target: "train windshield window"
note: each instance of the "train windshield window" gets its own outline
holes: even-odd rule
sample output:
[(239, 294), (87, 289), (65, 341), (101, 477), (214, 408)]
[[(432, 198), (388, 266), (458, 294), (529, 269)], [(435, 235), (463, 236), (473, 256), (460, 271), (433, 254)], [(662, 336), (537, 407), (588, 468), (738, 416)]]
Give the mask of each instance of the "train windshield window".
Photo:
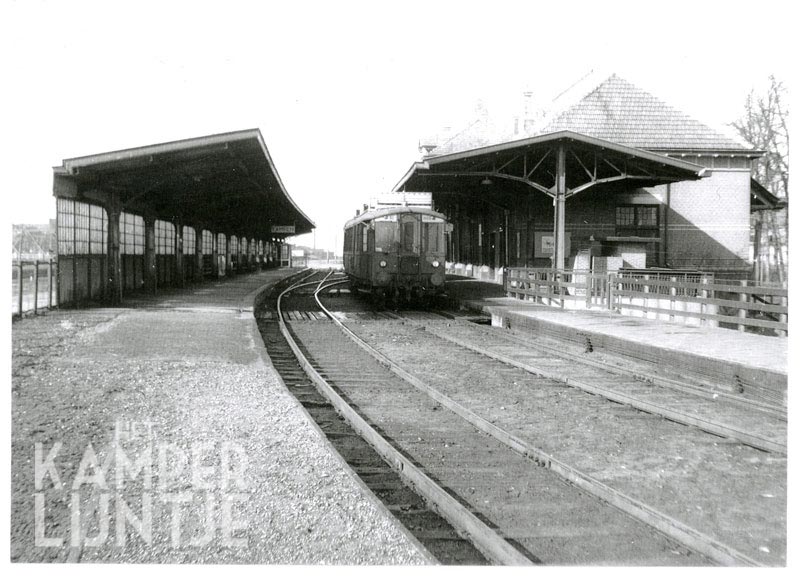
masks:
[(442, 250), (443, 240), (442, 241), (443, 224), (439, 223), (423, 223), (423, 250), (426, 252), (439, 252)]
[(402, 250), (405, 252), (416, 252), (415, 239), (415, 228), (416, 220), (411, 221), (406, 221), (402, 223)]
[(396, 251), (396, 246), (393, 245), (396, 241), (397, 222), (379, 221), (375, 221), (375, 250), (381, 252), (392, 252)]

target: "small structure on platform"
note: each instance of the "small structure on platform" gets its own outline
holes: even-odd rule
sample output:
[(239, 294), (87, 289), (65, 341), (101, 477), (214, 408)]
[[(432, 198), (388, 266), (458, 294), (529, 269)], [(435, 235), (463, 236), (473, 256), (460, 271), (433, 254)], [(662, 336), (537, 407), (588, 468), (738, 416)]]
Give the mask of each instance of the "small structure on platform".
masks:
[(125, 294), (139, 290), (156, 291), (159, 287), (180, 286), (190, 282), (275, 266), (283, 261), (285, 237), (310, 232), (315, 226), (289, 196), (279, 176), (258, 128), (67, 159), (54, 169), (54, 192), (57, 202), (58, 304), (82, 304), (91, 301), (120, 302)]

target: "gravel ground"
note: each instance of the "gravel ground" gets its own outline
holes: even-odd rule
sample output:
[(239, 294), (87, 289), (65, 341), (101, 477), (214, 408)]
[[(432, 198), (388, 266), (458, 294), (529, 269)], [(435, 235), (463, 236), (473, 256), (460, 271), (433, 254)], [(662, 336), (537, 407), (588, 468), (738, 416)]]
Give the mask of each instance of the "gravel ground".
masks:
[[(253, 317), (233, 309), (185, 308), (181, 310), (98, 309), (53, 313), (15, 323), (12, 332), (12, 454), (11, 561), (23, 562), (66, 561), (314, 564), (418, 564), (428, 562), (395, 521), (366, 497), (265, 361)], [(42, 482), (35, 484), (36, 443), (41, 446)], [(126, 474), (124, 458), (143, 467), (136, 475)], [(56, 442), (62, 443), (52, 460), (46, 458)], [(44, 517), (36, 522), (37, 508)]]
[(542, 380), (516, 369), (501, 366), (493, 374), (472, 365), (472, 355), (445, 343), (416, 326), (395, 322), (355, 322), (348, 324), (357, 334), (418, 377), (492, 422), (600, 480), (684, 522), (727, 542), (768, 566), (786, 563), (786, 459), (725, 440), (631, 409), (624, 409), (594, 396), (570, 388), (539, 385)]

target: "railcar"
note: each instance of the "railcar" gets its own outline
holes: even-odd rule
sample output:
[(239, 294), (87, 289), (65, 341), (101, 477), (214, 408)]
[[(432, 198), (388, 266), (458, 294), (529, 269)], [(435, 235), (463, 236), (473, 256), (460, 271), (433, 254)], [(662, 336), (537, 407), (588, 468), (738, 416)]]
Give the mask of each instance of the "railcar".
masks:
[(445, 278), (445, 238), (446, 216), (427, 207), (411, 206), (388, 206), (368, 209), (346, 223), (344, 229), (344, 269), (350, 280), (351, 290), (369, 292), (379, 302), (408, 302), (413, 300), (428, 301), (444, 292)]

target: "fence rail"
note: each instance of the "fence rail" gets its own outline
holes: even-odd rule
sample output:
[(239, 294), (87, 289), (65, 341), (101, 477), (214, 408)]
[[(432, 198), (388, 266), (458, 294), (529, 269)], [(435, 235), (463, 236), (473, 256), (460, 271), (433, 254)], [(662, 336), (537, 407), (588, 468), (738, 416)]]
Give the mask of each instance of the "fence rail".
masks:
[(634, 274), (624, 271), (604, 273), (576, 270), (509, 268), (505, 272), (504, 287), (510, 297), (563, 308), (604, 308), (631, 315), (692, 324), (704, 324), (785, 336), (788, 331), (788, 291), (785, 283), (781, 286), (755, 285), (742, 280), (737, 285), (730, 281), (714, 282), (713, 275), (698, 272), (656, 271), (651, 274), (639, 270)]
[(39, 310), (53, 308), (58, 305), (57, 284), (56, 272), (57, 268), (55, 259), (28, 261), (21, 260), (12, 262), (12, 316), (20, 316), (28, 312), (38, 313)]

